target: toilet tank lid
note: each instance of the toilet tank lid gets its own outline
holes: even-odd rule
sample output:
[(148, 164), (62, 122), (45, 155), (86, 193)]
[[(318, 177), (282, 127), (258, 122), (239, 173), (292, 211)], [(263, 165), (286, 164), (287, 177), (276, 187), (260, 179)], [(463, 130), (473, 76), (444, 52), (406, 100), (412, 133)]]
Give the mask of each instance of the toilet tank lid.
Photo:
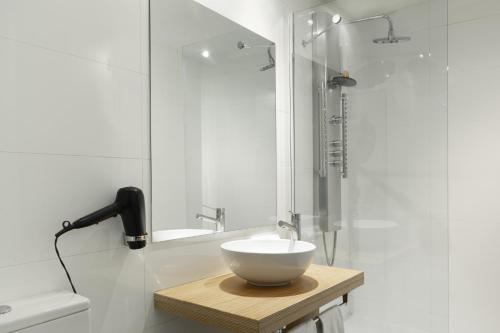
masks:
[(58, 291), (11, 301), (1, 303), (11, 307), (11, 311), (0, 316), (0, 333), (12, 332), (18, 330), (74, 314), (86, 310), (90, 308), (90, 301), (85, 297), (66, 291)]

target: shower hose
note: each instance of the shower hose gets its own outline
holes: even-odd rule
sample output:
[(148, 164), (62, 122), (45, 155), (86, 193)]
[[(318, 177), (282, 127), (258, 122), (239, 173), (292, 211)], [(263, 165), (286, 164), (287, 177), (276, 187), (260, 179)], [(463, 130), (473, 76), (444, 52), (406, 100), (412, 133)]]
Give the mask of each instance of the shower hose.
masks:
[(326, 232), (322, 231), (323, 246), (325, 255), (325, 259), (328, 266), (333, 266), (335, 261), (337, 242), (337, 229), (333, 234), (332, 253), (331, 257), (329, 256), (327, 246), (326, 236)]

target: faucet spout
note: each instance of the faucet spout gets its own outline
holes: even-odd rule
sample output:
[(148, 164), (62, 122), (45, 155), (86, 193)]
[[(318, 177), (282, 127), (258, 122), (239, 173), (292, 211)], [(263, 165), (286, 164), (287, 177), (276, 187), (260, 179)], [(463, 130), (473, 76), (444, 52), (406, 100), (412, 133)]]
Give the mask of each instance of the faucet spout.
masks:
[(216, 227), (216, 231), (221, 231), (223, 232), (225, 228), (225, 209), (223, 208), (215, 208), (216, 215), (217, 216), (213, 217), (199, 213), (196, 214), (196, 219), (202, 221), (206, 221), (214, 223)]
[(296, 232), (297, 230), (297, 228), (293, 225), (287, 222), (281, 220), (279, 221), (278, 222), (278, 226), (283, 228), (291, 230)]
[(286, 229), (290, 231), (290, 234), (291, 240), (300, 240), (301, 236), (300, 223), (300, 214), (292, 213), (291, 211), (291, 223), (285, 221), (279, 220), (278, 222), (278, 226), (282, 228)]

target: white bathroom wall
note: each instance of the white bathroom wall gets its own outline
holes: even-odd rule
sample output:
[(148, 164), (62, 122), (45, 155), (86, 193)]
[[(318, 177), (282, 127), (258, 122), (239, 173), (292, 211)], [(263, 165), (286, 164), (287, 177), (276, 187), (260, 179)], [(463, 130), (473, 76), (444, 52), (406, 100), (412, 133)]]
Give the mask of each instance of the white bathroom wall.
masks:
[[(0, 175), (3, 240), (0, 244), (0, 302), (55, 289), (68, 289), (68, 284), (53, 250), (53, 236), (65, 219), (73, 220), (113, 200), (117, 188), (129, 185), (142, 187), (148, 198), (147, 209), (151, 211), (149, 193), (151, 187), (150, 172), (148, 60), (148, 20), (146, 0), (44, 0), (5, 0), (0, 2), (0, 159), (3, 169)], [(92, 332), (206, 332), (210, 330), (155, 311), (152, 304), (152, 291), (228, 270), (220, 259), (218, 245), (228, 237), (241, 237), (242, 234), (218, 235), (198, 240), (151, 244), (145, 249), (131, 252), (122, 242), (122, 226), (119, 218), (97, 226), (69, 233), (60, 240), (59, 246), (79, 292), (92, 300)], [(290, 3), (305, 5), (299, 1), (264, 1), (240, 0), (236, 1), (212, 0), (208, 5), (252, 29), (278, 42), (278, 119), (283, 120), (279, 140), (285, 146), (290, 138), (287, 132), (288, 76), (286, 22)], [(289, 182), (285, 172), (289, 166), (286, 154), (281, 156), (280, 211), (286, 214)]]
[[(4, 190), (0, 207), (5, 238), (0, 247), (0, 297), (1, 301), (57, 289), (68, 289), (68, 284), (57, 260), (53, 247), (54, 233), (60, 229), (63, 219), (73, 220), (112, 201), (118, 188), (129, 185), (147, 188), (144, 176), (149, 164), (147, 86), (147, 7), (145, 1), (134, 0), (114, 1), (110, 0), (58, 1), (9, 0), (0, 2), (0, 59), (1, 115), (0, 156), (2, 168), (0, 183)], [(91, 299), (93, 307), (92, 332), (141, 332), (145, 325), (144, 274), (145, 250), (131, 251), (123, 245), (121, 221), (117, 217), (113, 221), (65, 235), (58, 243), (79, 292)]]
[(500, 119), (500, 84), (498, 80), (500, 73), (498, 33), (500, 32), (500, 5), (499, 1), (483, 0), (472, 1), (449, 0), (449, 188), (450, 232), (450, 324), (452, 333), (479, 332), (498, 332), (500, 325), (500, 318), (498, 314), (498, 300), (500, 296), (500, 290), (497, 285), (500, 278), (500, 267), (498, 259), (500, 255), (500, 246), (498, 241), (500, 212), (498, 203), (500, 182), (498, 171), (500, 167), (498, 148), (500, 141), (498, 126)]

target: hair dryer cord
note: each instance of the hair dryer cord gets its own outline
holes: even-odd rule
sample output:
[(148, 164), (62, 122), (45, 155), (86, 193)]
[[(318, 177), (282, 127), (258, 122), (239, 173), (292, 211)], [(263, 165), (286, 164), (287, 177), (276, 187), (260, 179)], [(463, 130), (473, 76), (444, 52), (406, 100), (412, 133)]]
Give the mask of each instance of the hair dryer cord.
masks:
[(63, 229), (60, 231), (65, 231), (55, 236), (55, 238), (54, 245), (57, 256), (65, 272), (70, 284), (73, 291), (76, 295), (77, 292), (75, 288), (70, 275), (60, 255), (57, 245), (58, 238), (66, 231), (70, 230), (71, 223), (68, 221), (64, 221), (63, 224)]

